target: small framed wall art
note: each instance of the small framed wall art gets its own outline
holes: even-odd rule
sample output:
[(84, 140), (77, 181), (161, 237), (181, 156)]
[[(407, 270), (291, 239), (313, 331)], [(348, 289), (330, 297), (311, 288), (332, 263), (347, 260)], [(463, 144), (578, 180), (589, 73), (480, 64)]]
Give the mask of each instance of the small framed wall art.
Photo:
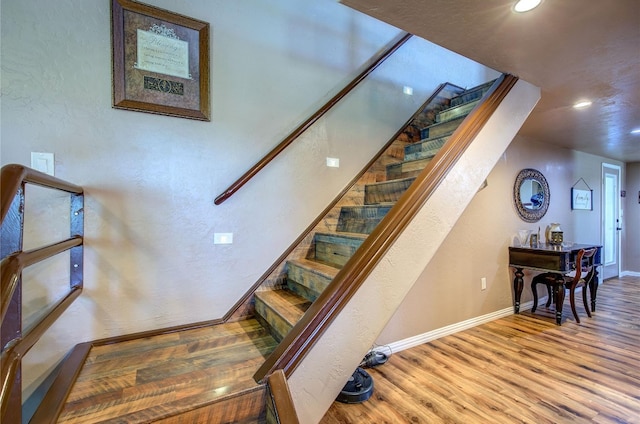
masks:
[(209, 74), (210, 69), (209, 56), (209, 24), (204, 22), (131, 0), (111, 0), (112, 36), (113, 107), (117, 108), (206, 121), (210, 121)]
[(593, 190), (590, 189), (586, 190), (581, 189), (571, 188), (571, 210), (593, 210), (593, 203), (592, 198)]

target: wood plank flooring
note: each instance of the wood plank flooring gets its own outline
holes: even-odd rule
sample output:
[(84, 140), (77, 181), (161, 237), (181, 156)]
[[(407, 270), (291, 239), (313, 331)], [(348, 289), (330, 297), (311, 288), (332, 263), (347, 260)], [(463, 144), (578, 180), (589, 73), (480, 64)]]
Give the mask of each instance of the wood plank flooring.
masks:
[(587, 318), (580, 304), (578, 308), (582, 323), (576, 324), (567, 303), (564, 308), (562, 326), (555, 325), (553, 309), (545, 311), (544, 304), (534, 315), (526, 311), (466, 330), (392, 355), (387, 363), (368, 370), (374, 379), (374, 395), (364, 403), (351, 405), (335, 402), (322, 420), (321, 424), (380, 423), (536, 423), (640, 423), (640, 277), (624, 277), (607, 281), (599, 287), (597, 310), (592, 318)]
[[(569, 307), (565, 305), (562, 326), (555, 326), (554, 311), (542, 307), (534, 314), (528, 312), (500, 319), (417, 347), (393, 354), (387, 363), (369, 370), (374, 379), (375, 389), (373, 397), (362, 404), (348, 405), (334, 402), (321, 424), (380, 423), (619, 423), (640, 423), (640, 278), (626, 277), (605, 282), (599, 289), (598, 310), (591, 319), (584, 317), (581, 324), (576, 324)], [(248, 423), (264, 422), (264, 389), (252, 380), (253, 373), (276, 343), (254, 319), (93, 348), (58, 423)]]
[[(92, 348), (88, 358), (75, 384), (59, 419), (58, 423), (142, 423), (155, 422), (215, 401), (225, 401), (227, 406), (242, 393), (248, 396), (242, 399), (246, 410), (234, 412), (236, 418), (254, 413), (256, 404), (260, 409), (264, 407), (263, 388), (255, 383), (252, 376), (277, 343), (255, 319), (241, 321)], [(228, 410), (236, 407), (223, 408)]]

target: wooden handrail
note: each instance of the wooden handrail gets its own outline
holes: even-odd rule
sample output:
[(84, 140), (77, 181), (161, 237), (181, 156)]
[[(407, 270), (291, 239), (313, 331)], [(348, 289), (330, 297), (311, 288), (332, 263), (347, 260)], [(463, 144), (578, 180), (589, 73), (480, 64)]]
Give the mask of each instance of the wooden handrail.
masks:
[(449, 83), (444, 83), (439, 85), (426, 101), (421, 106), (416, 113), (410, 117), (390, 139), (347, 185), (345, 185), (340, 193), (333, 200), (280, 256), (272, 264), (261, 276), (254, 284), (231, 308), (223, 317), (223, 321), (227, 321), (240, 311), (243, 305), (250, 301), (255, 291), (282, 263), (326, 216), (368, 170), (370, 169), (382, 154), (386, 151), (405, 129), (423, 109), (441, 95), (446, 86), (463, 90), (463, 88)]
[[(0, 420), (12, 423), (21, 423), (22, 388), (21, 360), (24, 356), (80, 294), (83, 286), (84, 191), (81, 187), (21, 165), (12, 164), (2, 167), (0, 175), (1, 190), (0, 201), (0, 221), (2, 236), (0, 271), (0, 324), (2, 328), (2, 349), (0, 371), (2, 376), (0, 398)], [(27, 183), (70, 193), (70, 238), (29, 251), (22, 251), (23, 239), (25, 188)], [(70, 264), (69, 281), (69, 291), (64, 298), (55, 303), (45, 315), (24, 334), (22, 326), (21, 300), (22, 296), (22, 273), (24, 268), (64, 252), (69, 251)]]
[(273, 401), (277, 417), (277, 422), (280, 424), (299, 424), (299, 419), (296, 412), (291, 394), (284, 372), (282, 370), (278, 370), (269, 376), (268, 381), (269, 390)]
[(37, 249), (24, 252), (18, 252), (8, 256), (1, 261), (0, 270), (1, 298), (1, 308), (0, 323), (4, 320), (5, 314), (18, 282), (23, 269), (31, 265), (56, 255), (70, 249), (83, 243), (83, 238), (77, 235), (66, 240)]
[(356, 86), (362, 81), (374, 70), (378, 67), (410, 38), (411, 34), (406, 33), (363, 71), (310, 117), (295, 129), (281, 142), (264, 157), (251, 168), (221, 194), (215, 198), (214, 203), (220, 205), (237, 191), (287, 147), (305, 131), (342, 99)]
[(276, 348), (256, 373), (254, 378), (260, 381), (277, 370), (282, 370), (288, 378), (311, 348), (343, 309), (375, 267), (440, 184), (515, 84), (519, 78), (509, 75), (502, 75), (494, 84), (485, 97), (474, 109), (460, 125), (447, 142), (416, 178), (414, 182), (372, 232), (300, 320)]
[(10, 207), (15, 195), (24, 183), (28, 183), (76, 194), (83, 194), (83, 188), (60, 179), (18, 164), (10, 164), (2, 167), (0, 178), (0, 222), (3, 222)]
[[(0, 396), (1, 407), (0, 412), (3, 417), (9, 404), (9, 386), (15, 377), (17, 368), (21, 360), (24, 356), (60, 316), (77, 297), (81, 294), (82, 288), (78, 287), (74, 287), (65, 297), (58, 302), (47, 315), (43, 318), (22, 338), (14, 339), (6, 349), (2, 353), (2, 361), (1, 371), (3, 378)], [(11, 380), (10, 378), (3, 376), (11, 376)]]

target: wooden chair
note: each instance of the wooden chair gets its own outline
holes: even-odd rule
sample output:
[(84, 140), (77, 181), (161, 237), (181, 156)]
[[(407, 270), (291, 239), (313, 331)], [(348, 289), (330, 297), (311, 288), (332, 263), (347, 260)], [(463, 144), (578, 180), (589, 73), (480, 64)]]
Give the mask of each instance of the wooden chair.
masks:
[(546, 306), (550, 306), (552, 299), (555, 301), (556, 309), (556, 324), (561, 325), (562, 312), (565, 295), (565, 290), (569, 290), (570, 294), (570, 302), (572, 311), (577, 323), (581, 323), (575, 307), (575, 291), (578, 287), (582, 287), (582, 294), (584, 307), (588, 316), (591, 317), (591, 312), (587, 300), (587, 294), (588, 288), (595, 274), (594, 259), (597, 249), (593, 248), (588, 250), (582, 249), (577, 252), (575, 263), (575, 269), (567, 274), (548, 272), (537, 275), (532, 280), (531, 285), (534, 301), (531, 313), (536, 311), (538, 303), (538, 297), (536, 288), (538, 284), (546, 284), (549, 295)]

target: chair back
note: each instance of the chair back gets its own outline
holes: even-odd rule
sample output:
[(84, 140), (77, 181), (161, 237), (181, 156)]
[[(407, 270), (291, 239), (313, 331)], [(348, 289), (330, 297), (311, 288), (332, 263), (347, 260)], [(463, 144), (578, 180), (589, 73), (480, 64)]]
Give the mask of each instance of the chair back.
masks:
[(580, 286), (585, 286), (589, 284), (593, 278), (595, 273), (594, 260), (597, 249), (593, 248), (591, 249), (582, 249), (577, 252), (575, 263), (575, 273), (572, 273), (572, 279), (568, 281), (570, 287), (574, 288)]

